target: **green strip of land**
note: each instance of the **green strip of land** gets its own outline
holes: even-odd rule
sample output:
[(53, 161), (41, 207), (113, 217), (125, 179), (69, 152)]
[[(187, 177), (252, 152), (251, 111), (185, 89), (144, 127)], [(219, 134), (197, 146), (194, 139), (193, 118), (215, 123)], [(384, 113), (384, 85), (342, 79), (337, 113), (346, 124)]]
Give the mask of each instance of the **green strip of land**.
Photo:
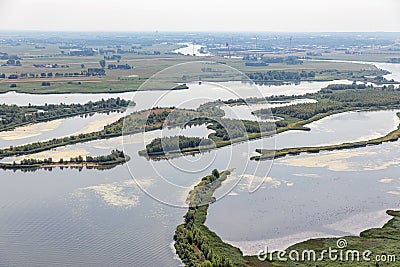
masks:
[(156, 109), (147, 110), (130, 114), (126, 117), (120, 119), (115, 122), (105, 126), (103, 130), (60, 138), (56, 138), (47, 141), (37, 142), (19, 146), (12, 146), (8, 148), (0, 149), (0, 159), (3, 158), (13, 156), (26, 155), (40, 152), (64, 146), (96, 140), (105, 139), (122, 136), (124, 133), (126, 135), (161, 129), (165, 120), (173, 109), (175, 114), (177, 114), (178, 118), (167, 125), (171, 127), (180, 126), (187, 120), (185, 118), (192, 115), (196, 111), (167, 108), (154, 108)]
[(185, 222), (177, 227), (174, 236), (175, 243), (174, 244), (176, 251), (185, 266), (242, 266), (246, 263), (240, 250), (222, 241), (215, 233), (211, 231), (204, 225), (209, 205), (214, 201), (213, 195), (216, 189), (221, 186), (222, 183), (231, 172), (227, 171), (220, 173), (215, 169), (212, 174), (203, 178), (201, 182), (195, 186), (193, 190), (189, 193), (188, 199), (189, 209), (185, 216)]
[(85, 167), (98, 169), (111, 168), (124, 163), (130, 160), (130, 157), (126, 155), (123, 151), (113, 150), (109, 155), (101, 156), (86, 156), (85, 158), (81, 156), (70, 158), (69, 160), (61, 159), (56, 162), (51, 158), (41, 160), (35, 159), (24, 159), (18, 163), (15, 162), (11, 163), (0, 163), (0, 169), (8, 170), (12, 170), (33, 171), (40, 169), (51, 169), (56, 167), (63, 168), (81, 168)]
[(45, 122), (58, 119), (71, 117), (95, 113), (104, 113), (116, 111), (121, 111), (129, 105), (131, 101), (127, 101), (118, 97), (105, 100), (104, 99), (94, 102), (89, 101), (87, 104), (68, 104), (70, 105), (62, 104), (51, 104), (40, 106), (28, 105), (30, 106), (4, 105), (6, 104), (0, 105), (0, 131), (7, 131), (12, 130), (18, 127), (34, 123)]
[[(400, 124), (397, 129), (393, 131), (382, 137), (377, 138), (369, 140), (338, 144), (336, 145), (321, 146), (309, 147), (287, 148), (276, 150), (265, 150), (259, 149), (255, 150), (262, 155), (250, 157), (253, 160), (267, 160), (275, 158), (285, 157), (287, 155), (298, 155), (302, 153), (317, 153), (325, 151), (341, 150), (346, 149), (351, 149), (381, 144), (385, 142), (393, 142), (397, 141), (400, 137)], [(400, 117), (400, 112), (396, 115)]]
[[(348, 85), (333, 85), (326, 88), (317, 93), (304, 95), (306, 98), (315, 99), (317, 103), (307, 103), (280, 107), (272, 109), (273, 114), (285, 119), (275, 123), (228, 119), (220, 118), (225, 114), (219, 107), (220, 103), (216, 102), (204, 104), (196, 110), (187, 110), (171, 108), (156, 108), (131, 114), (105, 127), (100, 131), (61, 138), (14, 147), (0, 149), (0, 159), (9, 156), (31, 154), (67, 145), (120, 136), (124, 134), (131, 134), (160, 129), (164, 127), (181, 127), (189, 125), (196, 125), (207, 124), (208, 128), (216, 131), (207, 137), (213, 141), (211, 145), (208, 139), (203, 147), (200, 142), (188, 142), (175, 151), (167, 151), (169, 155), (176, 156), (178, 152), (195, 153), (264, 137), (290, 130), (311, 130), (303, 125), (305, 125), (333, 114), (355, 110), (373, 110), (400, 109), (400, 89), (393, 86), (371, 87)], [(377, 140), (370, 140), (365, 143), (349, 143), (340, 145), (340, 149), (357, 147), (367, 145), (377, 144), (388, 141), (395, 141), (398, 132), (392, 132), (384, 138)], [(156, 138), (150, 145), (147, 156), (162, 157), (166, 154)], [(271, 111), (262, 109), (254, 113), (261, 116), (271, 116)], [(293, 99), (293, 97), (271, 97), (258, 101), (273, 100), (284, 100)], [(261, 151), (267, 154), (264, 158), (271, 158), (271, 151)], [(311, 152), (318, 148), (302, 148)], [(298, 153), (294, 150), (288, 150), (287, 153)], [(145, 156), (146, 150), (139, 153)], [(333, 147), (321, 148), (328, 150)]]
[[(387, 266), (398, 266), (387, 263), (377, 263), (373, 260), (380, 255), (396, 255), (400, 249), (400, 211), (387, 211), (388, 216), (389, 215), (394, 217), (381, 228), (371, 229), (364, 231), (358, 236), (349, 236), (338, 238), (325, 238), (313, 239), (293, 245), (285, 250), (287, 261), (280, 261), (276, 252), (266, 255), (265, 259), (261, 256), (261, 260), (256, 256), (244, 256), (242, 252), (237, 248), (221, 240), (219, 236), (204, 225), (209, 205), (215, 201), (213, 195), (230, 173), (230, 171), (219, 172), (215, 169), (212, 174), (203, 178), (194, 188), (189, 194), (187, 201), (189, 205), (189, 209), (184, 217), (185, 222), (177, 227), (174, 236), (174, 244), (177, 254), (186, 266), (239, 266), (248, 267), (252, 266), (256, 267), (289, 266), (324, 266), (328, 267), (339, 266)], [(338, 249), (337, 244), (338, 239), (343, 239), (344, 237), (347, 242), (347, 247), (342, 249), (345, 256), (347, 251), (350, 251), (349, 261), (331, 261), (326, 252), (321, 261), (316, 261), (320, 257), (323, 250)], [(299, 258), (292, 261), (288, 258), (288, 253), (292, 250), (298, 251)], [(367, 250), (371, 250), (369, 257), (372, 261), (364, 261), (362, 258), (362, 253)], [(356, 250), (360, 252), (360, 261), (352, 260), (352, 251)], [(308, 257), (310, 249), (315, 251), (315, 261), (312, 253), (309, 259)], [(304, 261), (302, 257), (304, 251), (305, 254)]]

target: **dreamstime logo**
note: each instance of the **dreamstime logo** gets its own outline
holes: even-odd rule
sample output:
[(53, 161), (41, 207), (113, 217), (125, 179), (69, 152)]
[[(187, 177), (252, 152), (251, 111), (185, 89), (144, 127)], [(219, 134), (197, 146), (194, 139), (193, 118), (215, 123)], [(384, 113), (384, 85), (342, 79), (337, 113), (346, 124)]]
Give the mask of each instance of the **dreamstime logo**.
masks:
[(346, 248), (347, 246), (347, 241), (344, 239), (338, 239), (337, 242), (337, 247), (340, 249)]
[[(256, 148), (275, 150), (275, 123), (264, 96), (257, 86), (243, 73), (220, 62), (205, 62), (195, 61), (175, 65), (159, 72), (143, 83), (135, 94), (126, 112), (123, 125), (123, 142), (124, 152), (131, 156), (132, 160), (127, 163), (130, 172), (140, 188), (154, 199), (173, 206), (187, 206), (185, 200), (188, 193), (201, 178), (210, 174), (213, 169), (223, 170), (234, 169), (234, 173), (229, 178), (216, 199), (221, 198), (233, 190), (243, 176), (258, 178), (248, 181), (248, 191), (253, 192), (259, 188), (268, 174), (273, 161), (250, 162), (250, 155), (254, 153)], [(258, 109), (263, 109), (263, 119), (252, 114), (256, 109), (245, 100), (251, 96), (252, 103), (256, 101)], [(259, 139), (257, 147), (251, 149), (248, 143), (250, 139)], [(260, 141), (261, 134), (269, 136)], [(212, 138), (207, 137), (212, 133)]]
[(361, 251), (353, 249), (345, 249), (349, 246), (346, 239), (338, 239), (336, 243), (336, 248), (330, 247), (321, 251), (303, 249), (302, 251), (298, 250), (282, 251), (269, 252), (267, 246), (265, 246), (264, 250), (260, 250), (257, 254), (258, 259), (261, 261), (277, 261), (284, 262), (288, 261), (297, 262), (306, 262), (304, 261), (312, 262), (329, 261), (336, 262), (334, 261), (347, 262), (379, 262), (392, 263), (396, 261), (396, 255), (392, 254), (383, 253), (374, 255), (373, 251), (366, 249), (368, 250)]

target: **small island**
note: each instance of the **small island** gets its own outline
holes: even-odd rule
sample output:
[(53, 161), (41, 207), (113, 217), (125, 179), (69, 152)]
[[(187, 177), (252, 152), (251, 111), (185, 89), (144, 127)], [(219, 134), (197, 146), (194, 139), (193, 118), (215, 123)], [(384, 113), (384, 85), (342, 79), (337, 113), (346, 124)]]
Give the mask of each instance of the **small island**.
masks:
[(68, 160), (62, 159), (54, 162), (52, 158), (42, 159), (24, 159), (19, 162), (7, 163), (0, 163), (0, 168), (6, 170), (26, 170), (49, 169), (57, 167), (62, 168), (74, 167), (99, 168), (103, 168), (112, 167), (123, 164), (131, 159), (124, 152), (116, 149), (111, 151), (110, 155), (92, 156), (86, 156), (85, 158), (82, 156), (72, 157)]
[(197, 137), (175, 136), (170, 137), (165, 137), (153, 139), (146, 147), (146, 151), (139, 151), (139, 155), (155, 156), (160, 155), (173, 154), (188, 151), (186, 150), (194, 151), (195, 148), (198, 152), (201, 149), (210, 149), (214, 148), (213, 144), (213, 140), (204, 138)]
[(46, 122), (58, 119), (66, 118), (97, 113), (105, 113), (117, 111), (123, 111), (123, 109), (127, 108), (130, 103), (131, 102), (126, 100), (119, 98), (112, 98), (105, 100), (104, 99), (94, 102), (90, 101), (85, 104), (47, 104), (40, 106), (30, 105), (26, 106), (8, 105), (4, 104), (0, 105), (0, 131), (7, 131), (12, 130), (18, 127), (34, 123)]

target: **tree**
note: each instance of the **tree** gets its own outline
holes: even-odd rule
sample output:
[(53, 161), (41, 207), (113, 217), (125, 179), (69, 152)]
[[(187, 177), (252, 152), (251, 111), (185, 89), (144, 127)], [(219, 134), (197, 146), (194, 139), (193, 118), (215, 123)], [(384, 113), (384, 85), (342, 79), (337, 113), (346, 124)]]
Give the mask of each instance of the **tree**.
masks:
[(84, 69), (85, 67), (85, 65), (83, 64), (81, 64), (81, 68)]
[(99, 63), (102, 68), (105, 68), (106, 62), (105, 60), (100, 60)]
[(217, 178), (219, 178), (220, 175), (217, 169), (215, 169), (212, 171), (212, 175)]

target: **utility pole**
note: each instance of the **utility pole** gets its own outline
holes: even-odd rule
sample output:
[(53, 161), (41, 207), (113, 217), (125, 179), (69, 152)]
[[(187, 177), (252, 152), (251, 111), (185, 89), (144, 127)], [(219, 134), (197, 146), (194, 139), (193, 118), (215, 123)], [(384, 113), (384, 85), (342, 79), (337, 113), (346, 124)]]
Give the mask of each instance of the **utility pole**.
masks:
[(228, 58), (231, 58), (229, 45), (230, 44), (226, 43), (226, 47), (228, 52)]

